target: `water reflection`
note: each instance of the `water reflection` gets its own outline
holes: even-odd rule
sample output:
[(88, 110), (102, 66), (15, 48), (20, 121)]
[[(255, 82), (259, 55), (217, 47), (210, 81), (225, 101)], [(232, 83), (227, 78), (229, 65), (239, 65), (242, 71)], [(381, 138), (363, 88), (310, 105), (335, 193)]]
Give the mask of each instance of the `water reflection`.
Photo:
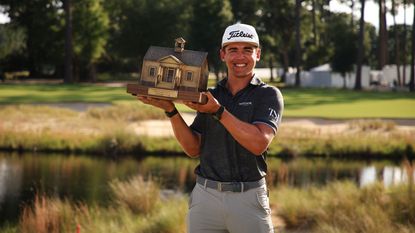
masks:
[(415, 181), (415, 172), (413, 168), (411, 169), (407, 169), (409, 168), (404, 169), (400, 167), (394, 166), (387, 166), (383, 168), (383, 174), (382, 172), (383, 180), (383, 184), (386, 186), (395, 185), (403, 183), (408, 183), (410, 176), (413, 182), (414, 179)]
[[(177, 189), (185, 192), (190, 191), (194, 184), (194, 176), (193, 171), (198, 163), (198, 159), (191, 159), (184, 157), (167, 158), (157, 157), (147, 157), (142, 160), (127, 158), (116, 160), (105, 159), (97, 157), (56, 155), (27, 154), (23, 155), (0, 153), (0, 225), (7, 221), (16, 221), (23, 205), (31, 202), (36, 194), (44, 194), (68, 199), (72, 201), (80, 201), (89, 204), (94, 203), (102, 205), (106, 205), (112, 196), (107, 183), (115, 179), (125, 180), (132, 176), (140, 174), (146, 177), (150, 177), (158, 182), (166, 189)], [(386, 186), (408, 181), (408, 177), (415, 179), (415, 172), (409, 162), (399, 163), (388, 161), (379, 161), (375, 162), (340, 160), (336, 159), (297, 159), (289, 161), (273, 158), (268, 159), (269, 171), (267, 178), (268, 183), (273, 186), (284, 185), (299, 187), (306, 187), (312, 185), (324, 185), (331, 182), (341, 180), (350, 180), (362, 187), (375, 182), (382, 182)]]
[(80, 201), (88, 203), (96, 203), (105, 205), (108, 201), (110, 197), (107, 181), (117, 178), (126, 178), (137, 173), (138, 161), (131, 159), (124, 159), (121, 161), (117, 161), (81, 156), (49, 155), (30, 154), (22, 155), (13, 154), (11, 155), (0, 154), (0, 224), (7, 220), (15, 221), (19, 214), (23, 205), (31, 202), (36, 194), (44, 194), (68, 199), (74, 201)]
[(373, 183), (377, 181), (376, 167), (374, 166), (368, 166), (363, 168), (362, 167), (360, 174), (360, 187), (362, 187)]
[(388, 187), (392, 185), (398, 185), (404, 183), (408, 183), (411, 176), (412, 176), (412, 180), (415, 180), (415, 172), (413, 168), (406, 169), (404, 165), (403, 167), (395, 166), (386, 166), (379, 168), (374, 167), (376, 166), (369, 166), (361, 169), (360, 177), (359, 182), (360, 187), (366, 186), (371, 184), (375, 182), (383, 182), (384, 187)]
[[(23, 176), (23, 170), (21, 165), (17, 163), (5, 160), (0, 157), (0, 216), (17, 216), (19, 212), (18, 208), (19, 206), (19, 202), (15, 201), (15, 197), (19, 196), (21, 192)], [(7, 213), (9, 215), (4, 215)]]
[(286, 162), (276, 159), (269, 160), (270, 170), (268, 177), (269, 184), (278, 185), (286, 185), (298, 187), (306, 187), (312, 185), (324, 185), (330, 182), (336, 181), (349, 180), (354, 181), (360, 188), (377, 182), (383, 183), (386, 187), (403, 183), (406, 183), (410, 180), (407, 178), (412, 176), (412, 180), (415, 180), (415, 168), (407, 160), (401, 163), (397, 163), (392, 161), (379, 161), (373, 162), (344, 160), (336, 159), (297, 159), (292, 161)]

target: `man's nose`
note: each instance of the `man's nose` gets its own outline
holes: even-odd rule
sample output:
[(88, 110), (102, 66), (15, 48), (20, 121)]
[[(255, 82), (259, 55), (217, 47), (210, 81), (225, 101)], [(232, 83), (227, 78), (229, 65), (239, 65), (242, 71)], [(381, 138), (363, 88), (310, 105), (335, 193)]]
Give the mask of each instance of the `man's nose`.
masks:
[(237, 51), (235, 55), (235, 58), (238, 58), (236, 59), (240, 58), (244, 58), (244, 54), (243, 51)]

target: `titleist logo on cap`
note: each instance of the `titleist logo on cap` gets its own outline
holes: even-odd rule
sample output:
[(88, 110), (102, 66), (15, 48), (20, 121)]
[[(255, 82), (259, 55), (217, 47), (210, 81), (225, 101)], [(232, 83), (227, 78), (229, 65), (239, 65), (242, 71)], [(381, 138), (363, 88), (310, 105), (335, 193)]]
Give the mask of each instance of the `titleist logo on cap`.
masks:
[(236, 37), (242, 37), (251, 38), (252, 40), (253, 36), (253, 35), (248, 33), (242, 32), (244, 31), (237, 30), (235, 31), (230, 31), (229, 33), (229, 37), (226, 39), (229, 40)]
[(252, 44), (256, 46), (259, 46), (259, 40), (258, 35), (254, 27), (250, 25), (238, 23), (237, 23), (227, 27), (222, 37), (222, 47), (227, 44), (237, 42), (241, 42), (248, 43)]

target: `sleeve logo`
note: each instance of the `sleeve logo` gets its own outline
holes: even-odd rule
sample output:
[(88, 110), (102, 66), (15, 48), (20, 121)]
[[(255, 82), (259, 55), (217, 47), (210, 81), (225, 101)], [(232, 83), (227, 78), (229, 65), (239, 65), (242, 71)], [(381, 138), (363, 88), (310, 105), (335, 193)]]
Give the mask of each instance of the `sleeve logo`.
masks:
[(267, 109), (269, 110), (269, 118), (270, 118), (275, 121), (278, 121), (279, 119), (279, 113), (277, 113), (277, 111), (271, 108)]

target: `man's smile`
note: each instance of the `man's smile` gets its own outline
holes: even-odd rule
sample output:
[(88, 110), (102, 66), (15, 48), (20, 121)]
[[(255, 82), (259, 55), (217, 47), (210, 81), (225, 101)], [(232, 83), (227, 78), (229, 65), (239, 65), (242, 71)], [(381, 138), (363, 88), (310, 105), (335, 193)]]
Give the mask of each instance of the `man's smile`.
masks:
[(248, 65), (245, 63), (236, 63), (238, 64), (234, 64), (234, 66), (239, 67), (245, 67)]

